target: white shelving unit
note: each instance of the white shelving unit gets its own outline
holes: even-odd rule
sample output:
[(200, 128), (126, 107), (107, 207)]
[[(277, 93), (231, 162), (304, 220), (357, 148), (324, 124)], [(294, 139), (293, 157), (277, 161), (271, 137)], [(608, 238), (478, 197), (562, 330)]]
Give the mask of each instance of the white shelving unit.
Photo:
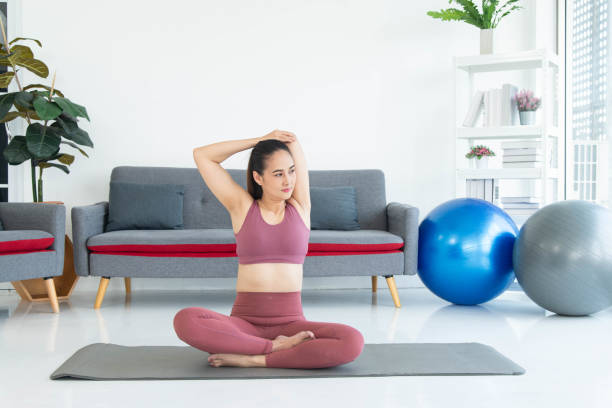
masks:
[[(562, 95), (560, 83), (562, 76), (559, 71), (560, 65), (558, 56), (546, 50), (532, 50), (519, 52), (458, 57), (454, 57), (455, 89), (455, 110), (456, 182), (456, 197), (466, 197), (466, 179), (492, 178), (497, 179), (537, 180), (541, 181), (541, 206), (562, 199), (564, 180), (564, 138), (560, 127), (563, 122)], [(502, 81), (515, 84), (519, 89), (528, 88), (536, 90), (536, 95), (543, 97), (539, 113), (539, 123), (533, 126), (529, 126), (463, 127), (462, 124), (475, 91), (475, 76), (493, 72), (512, 71), (518, 70), (535, 70), (535, 87), (511, 80)], [(493, 141), (516, 141), (519, 140), (535, 140), (541, 142), (543, 154), (543, 166), (539, 168), (499, 168), (475, 169), (472, 161), (464, 157), (470, 146), (489, 143)], [(553, 157), (549, 156), (551, 149)], [(502, 155), (500, 150), (497, 155)]]

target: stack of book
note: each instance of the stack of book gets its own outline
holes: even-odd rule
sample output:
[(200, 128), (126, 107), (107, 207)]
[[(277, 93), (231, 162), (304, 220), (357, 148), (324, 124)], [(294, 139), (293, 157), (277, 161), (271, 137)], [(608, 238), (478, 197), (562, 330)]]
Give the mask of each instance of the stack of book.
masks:
[(501, 146), (503, 151), (502, 162), (502, 168), (533, 168), (542, 167), (543, 161), (541, 142), (537, 141), (517, 141), (513, 142), (502, 142)]
[(533, 196), (526, 196), (522, 197), (501, 197), (501, 207), (514, 219), (517, 224), (521, 224), (540, 208), (540, 198)]
[(502, 88), (490, 89), (486, 91), (478, 91), (474, 94), (463, 124), (463, 126), (470, 127), (474, 127), (482, 112), (483, 115), (483, 127), (500, 126), (510, 126), (518, 124), (518, 111), (516, 102), (514, 98), (519, 88), (511, 84), (503, 84)]

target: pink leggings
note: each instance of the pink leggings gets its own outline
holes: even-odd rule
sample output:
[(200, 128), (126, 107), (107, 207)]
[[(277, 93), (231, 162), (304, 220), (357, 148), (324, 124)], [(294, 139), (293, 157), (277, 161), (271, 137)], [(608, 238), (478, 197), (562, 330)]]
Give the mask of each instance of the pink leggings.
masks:
[[(229, 316), (201, 307), (191, 307), (180, 310), (174, 318), (174, 329), (181, 340), (194, 347), (212, 354), (221, 353), (265, 355), (266, 367), (291, 368), (320, 368), (331, 367), (351, 362), (359, 356), (363, 349), (364, 339), (361, 333), (353, 327), (338, 323), (306, 321), (302, 311), (301, 292), (237, 292), (232, 310)], [(314, 339), (306, 340), (291, 348), (272, 352), (272, 340), (280, 335), (290, 336), (309, 329), (316, 335)]]

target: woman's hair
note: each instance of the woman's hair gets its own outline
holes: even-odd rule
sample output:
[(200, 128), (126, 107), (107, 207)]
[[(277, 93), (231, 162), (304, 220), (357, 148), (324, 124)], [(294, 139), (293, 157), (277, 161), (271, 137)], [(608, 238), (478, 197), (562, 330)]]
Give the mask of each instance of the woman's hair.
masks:
[(253, 175), (253, 171), (255, 171), (262, 176), (265, 169), (265, 165), (268, 157), (278, 150), (284, 150), (291, 154), (291, 153), (288, 147), (285, 143), (275, 139), (268, 139), (258, 142), (252, 149), (248, 164), (246, 179), (247, 181), (247, 189), (250, 195), (256, 200), (261, 198), (263, 194), (263, 191), (261, 186), (255, 182)]

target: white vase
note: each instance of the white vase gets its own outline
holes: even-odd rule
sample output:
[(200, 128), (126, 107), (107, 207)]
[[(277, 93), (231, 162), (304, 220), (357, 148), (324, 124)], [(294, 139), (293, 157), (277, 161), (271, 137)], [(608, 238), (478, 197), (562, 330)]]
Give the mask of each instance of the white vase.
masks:
[(488, 156), (484, 156), (479, 159), (477, 158), (475, 158), (476, 164), (476, 168), (479, 169), (484, 169), (488, 168)]
[(523, 125), (534, 125), (535, 123), (536, 111), (519, 111), (520, 124)]
[(480, 54), (489, 54), (493, 53), (493, 47), (494, 29), (480, 29)]

